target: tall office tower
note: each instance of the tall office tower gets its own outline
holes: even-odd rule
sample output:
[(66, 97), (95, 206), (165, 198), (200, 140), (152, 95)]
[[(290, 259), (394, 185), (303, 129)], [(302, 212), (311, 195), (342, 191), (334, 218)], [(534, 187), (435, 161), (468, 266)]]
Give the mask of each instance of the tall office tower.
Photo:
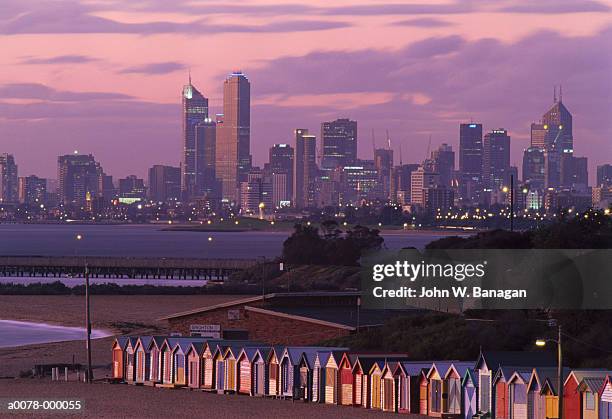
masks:
[(148, 196), (151, 201), (165, 203), (163, 202), (178, 201), (180, 198), (181, 177), (180, 168), (176, 167), (161, 165), (155, 165), (149, 169), (148, 180)]
[[(102, 172), (99, 178), (99, 186), (100, 194), (103, 198), (103, 202), (107, 203), (117, 198), (117, 190), (114, 184), (112, 175), (107, 175)], [(180, 171), (179, 173), (179, 193), (180, 191)]]
[(453, 173), (455, 169), (455, 154), (450, 145), (444, 143), (439, 146), (439, 148), (431, 152), (431, 159), (433, 163), (433, 171), (439, 174), (439, 184), (446, 187), (450, 187), (453, 179)]
[(510, 164), (510, 137), (505, 129), (495, 129), (485, 135), (483, 141), (483, 185), (485, 189), (495, 191), (499, 190), (508, 185)]
[(531, 189), (543, 190), (545, 182), (544, 150), (540, 148), (532, 146), (525, 150), (523, 156), (523, 163), (522, 167), (523, 181)]
[(130, 175), (125, 178), (119, 180), (119, 197), (124, 199), (143, 200), (146, 198), (146, 190), (144, 182), (144, 179), (141, 179), (134, 175)]
[(480, 193), (482, 189), (483, 149), (482, 132), (482, 124), (474, 123), (460, 124), (459, 168), (461, 179), (461, 195), (465, 203), (473, 203), (478, 202)]
[(82, 206), (86, 204), (86, 199), (89, 195), (90, 199), (100, 196), (100, 177), (103, 176), (103, 171), (99, 163), (95, 161), (94, 156), (90, 154), (88, 155), (73, 154), (58, 156), (58, 177), (59, 183), (58, 196), (59, 202), (66, 206)]
[(288, 200), (291, 200), (293, 196), (293, 180), (294, 158), (294, 148), (287, 144), (274, 144), (269, 151), (269, 165), (272, 172), (277, 173), (286, 173), (287, 190), (286, 194)]
[(411, 187), (410, 204), (423, 207), (426, 205), (426, 189), (434, 187), (439, 181), (439, 177), (437, 173), (429, 171), (423, 166), (420, 166), (416, 171), (411, 172)]
[(289, 206), (292, 198), (289, 194), (289, 178), (287, 172), (281, 171), (283, 172), (273, 172), (268, 175), (266, 175), (265, 179), (269, 179), (268, 182), (271, 183), (272, 196), (271, 201), (273, 207), (278, 208)]
[(561, 186), (564, 188), (579, 192), (586, 192), (588, 187), (588, 165), (586, 157), (575, 157), (570, 153), (561, 154), (561, 161), (560, 174)]
[(421, 166), (418, 164), (403, 164), (394, 168), (392, 174), (392, 187), (391, 185), (392, 193), (392, 199), (401, 204), (405, 204), (410, 201), (411, 193), (411, 173), (415, 171)]
[(350, 166), (357, 160), (357, 121), (353, 121), (349, 119), (337, 119), (336, 121), (324, 122), (321, 125), (322, 156), (321, 167), (324, 170), (332, 170), (338, 167)]
[(545, 140), (545, 148), (549, 149), (553, 148), (563, 153), (573, 153), (573, 138), (572, 115), (562, 102), (562, 95), (557, 100), (556, 93), (555, 94), (553, 106), (543, 115), (542, 120), (543, 127), (546, 131)]
[(195, 128), (196, 144), (196, 193), (198, 197), (204, 196), (217, 198), (219, 193), (215, 172), (216, 144), (216, 134), (217, 126), (216, 122), (207, 117), (205, 120), (197, 124)]
[(0, 155), (0, 203), (18, 203), (18, 169), (13, 155), (5, 153)]
[(318, 170), (316, 163), (316, 136), (309, 134), (307, 129), (296, 129), (294, 133), (295, 135), (294, 176), (293, 199), (293, 205), (298, 208), (311, 207), (314, 203), (314, 191)]
[(545, 131), (544, 147), (545, 151), (545, 188), (558, 188), (563, 186), (563, 182), (561, 174), (561, 167), (564, 154), (573, 154), (573, 139), (572, 116), (565, 106), (562, 102), (562, 96), (557, 99), (556, 88), (552, 107), (542, 116), (542, 127)]
[(190, 76), (188, 84), (183, 87), (182, 96), (182, 124), (183, 146), (183, 154), (181, 166), (182, 173), (181, 180), (181, 187), (184, 199), (188, 200), (197, 195), (197, 168), (196, 145), (196, 126), (208, 117), (208, 99), (201, 94), (192, 83)]
[(224, 202), (234, 202), (238, 200), (239, 196), (238, 192), (239, 182), (245, 181), (251, 165), (250, 146), (250, 83), (242, 72), (234, 72), (224, 81), (223, 94), (223, 113), (222, 122), (217, 124), (216, 151), (216, 163), (215, 170), (217, 179), (221, 182), (221, 197)]
[(546, 141), (548, 126), (542, 123), (531, 123), (531, 142), (530, 147), (533, 148), (543, 150), (546, 148)]
[(373, 160), (363, 160), (359, 159), (351, 166), (345, 166), (343, 169), (343, 179), (345, 184), (343, 189), (343, 198), (344, 202), (350, 202), (354, 204), (360, 205), (361, 201), (366, 200), (372, 200), (381, 197), (382, 191), (379, 173)]
[(596, 187), (605, 187), (612, 186), (612, 164), (606, 164), (597, 166)]
[(393, 151), (391, 148), (385, 149), (374, 149), (374, 166), (378, 174), (378, 180), (381, 186), (382, 199), (391, 199), (391, 184), (392, 186), (391, 175), (394, 160)]
[(19, 177), (18, 188), (19, 202), (28, 205), (33, 205), (44, 204), (46, 201), (47, 185), (47, 179), (37, 177), (34, 175), (24, 177)]

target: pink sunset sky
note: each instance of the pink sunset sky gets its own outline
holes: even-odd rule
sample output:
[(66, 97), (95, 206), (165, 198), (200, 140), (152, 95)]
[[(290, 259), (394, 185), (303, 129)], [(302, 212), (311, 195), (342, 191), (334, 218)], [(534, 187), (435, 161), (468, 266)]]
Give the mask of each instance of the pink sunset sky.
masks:
[(21, 174), (56, 178), (57, 155), (74, 152), (93, 153), (107, 172), (118, 178), (132, 173), (143, 177), (151, 164), (179, 164), (181, 154), (180, 93), (190, 67), (193, 82), (210, 100), (212, 113), (221, 111), (223, 78), (233, 70), (243, 70), (252, 82), (252, 124), (251, 147), (255, 165), (265, 163), (271, 144), (292, 141), (293, 128), (308, 128), (318, 135), (321, 121), (345, 116), (359, 121), (359, 156), (372, 158), (372, 129), (381, 147), (388, 128), (398, 164), (400, 143), (404, 162), (422, 162), (430, 134), (433, 148), (446, 141), (458, 150), (458, 124), (472, 119), (483, 123), (485, 130), (503, 127), (512, 135), (512, 164), (521, 166), (522, 150), (529, 145), (529, 123), (537, 121), (553, 102), (553, 85), (563, 84), (563, 101), (574, 116), (575, 155), (588, 157), (591, 180), (597, 164), (612, 163), (612, 0), (568, 0), (508, 1), (465, 0), (447, 1), (273, 0), (149, 0), (128, 2), (119, 0), (1, 0), (0, 7), (0, 152), (14, 153)]

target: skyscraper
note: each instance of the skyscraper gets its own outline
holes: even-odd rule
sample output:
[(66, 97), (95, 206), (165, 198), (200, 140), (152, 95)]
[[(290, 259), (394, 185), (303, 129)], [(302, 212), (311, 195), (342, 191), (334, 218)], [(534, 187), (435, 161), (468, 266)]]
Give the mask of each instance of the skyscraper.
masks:
[(25, 204), (31, 205), (42, 204), (46, 202), (47, 183), (46, 179), (32, 175), (25, 177), (19, 177), (19, 202)]
[(529, 189), (534, 189), (543, 190), (545, 182), (544, 152), (542, 148), (532, 146), (525, 150), (523, 156), (523, 163), (522, 168), (523, 182), (529, 186)]
[(420, 166), (419, 168), (411, 173), (411, 190), (410, 201), (412, 205), (423, 207), (426, 205), (426, 190), (435, 186), (438, 182), (438, 177), (437, 173), (427, 170), (424, 166)]
[(446, 187), (450, 187), (453, 177), (453, 173), (455, 169), (455, 154), (450, 145), (444, 143), (431, 153), (431, 159), (433, 163), (433, 171), (439, 174), (439, 184)]
[(125, 178), (119, 179), (119, 195), (120, 199), (137, 200), (144, 200), (146, 197), (146, 189), (144, 183), (144, 179), (139, 178), (135, 175), (130, 175)]
[(598, 187), (605, 187), (612, 186), (612, 164), (605, 164), (603, 165), (597, 166), (596, 185)]
[(149, 169), (148, 185), (149, 187), (149, 199), (155, 202), (161, 202), (176, 201), (180, 199), (180, 190), (181, 180), (180, 168), (176, 167), (160, 165), (155, 165)]
[(215, 170), (217, 179), (221, 182), (222, 198), (225, 202), (236, 202), (239, 197), (239, 182), (246, 180), (251, 165), (250, 146), (250, 82), (241, 72), (234, 72), (228, 76), (224, 83), (223, 92), (223, 121), (217, 125), (216, 152), (216, 163)]
[(269, 166), (272, 172), (277, 173), (286, 173), (286, 185), (287, 189), (286, 196), (290, 201), (293, 196), (293, 181), (294, 159), (294, 148), (287, 144), (274, 144), (269, 151)]
[(323, 170), (353, 165), (357, 158), (357, 122), (345, 118), (321, 123), (322, 158), (321, 167)]
[(483, 185), (485, 189), (496, 191), (509, 184), (510, 156), (510, 137), (505, 129), (495, 129), (485, 135), (483, 141)]
[(557, 99), (556, 90), (552, 107), (542, 116), (542, 127), (545, 131), (544, 147), (545, 151), (544, 157), (545, 161), (545, 188), (557, 188), (563, 185), (561, 170), (563, 155), (569, 154), (573, 154), (573, 139), (572, 116), (565, 106), (562, 102), (562, 96)]
[(83, 206), (88, 196), (92, 198), (100, 196), (100, 177), (104, 175), (100, 163), (96, 162), (93, 155), (82, 155), (76, 154), (58, 156), (58, 173), (59, 187), (58, 194), (59, 202), (67, 206), (73, 205), (78, 206)]
[(561, 186), (564, 188), (579, 192), (586, 192), (588, 185), (588, 166), (586, 157), (576, 157), (569, 153), (563, 153), (561, 158), (560, 173)]
[(461, 177), (461, 195), (464, 200), (470, 202), (477, 202), (482, 185), (483, 153), (482, 134), (483, 136), (482, 124), (472, 123), (460, 125), (459, 165), (459, 169)]
[(382, 193), (381, 198), (387, 199), (391, 199), (391, 172), (393, 167), (394, 159), (393, 150), (390, 148), (386, 149), (383, 148), (374, 150), (374, 166), (378, 176), (378, 181), (382, 187), (380, 189)]
[(182, 96), (182, 119), (183, 141), (183, 156), (181, 166), (182, 175), (181, 178), (181, 187), (184, 199), (190, 199), (198, 194), (197, 187), (197, 162), (196, 139), (196, 126), (208, 117), (208, 99), (201, 94), (191, 82), (191, 76), (188, 84), (183, 87)]
[(204, 196), (218, 198), (218, 189), (215, 172), (216, 144), (216, 122), (209, 118), (197, 124), (195, 128), (196, 140), (196, 193), (198, 197)]
[(545, 147), (548, 149), (554, 148), (563, 153), (573, 153), (573, 138), (572, 115), (562, 102), (562, 96), (557, 100), (555, 95), (553, 106), (543, 115), (542, 120), (543, 127), (546, 131), (545, 140)]
[(302, 208), (312, 206), (314, 202), (314, 190), (318, 169), (316, 163), (316, 136), (309, 134), (307, 129), (295, 129), (295, 136), (294, 176), (293, 199), (293, 205), (298, 208)]
[(541, 123), (531, 123), (531, 148), (544, 150), (546, 147), (546, 140), (548, 132), (548, 125)]
[(18, 203), (18, 169), (13, 155), (5, 153), (0, 155), (0, 203)]

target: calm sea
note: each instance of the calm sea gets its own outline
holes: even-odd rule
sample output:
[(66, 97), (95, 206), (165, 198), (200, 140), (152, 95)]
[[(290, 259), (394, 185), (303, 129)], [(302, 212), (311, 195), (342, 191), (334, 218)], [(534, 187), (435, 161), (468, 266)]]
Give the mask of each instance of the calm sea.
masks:
[[(201, 232), (163, 231), (161, 226), (149, 225), (86, 225), (64, 224), (59, 225), (31, 224), (0, 224), (0, 255), (83, 256), (176, 257), (199, 258), (240, 258), (275, 257), (281, 254), (283, 241), (288, 237), (289, 232)], [(398, 249), (411, 246), (421, 248), (431, 241), (444, 236), (433, 233), (395, 232), (391, 234), (383, 234), (387, 249)], [(79, 241), (75, 240), (76, 234), (81, 234), (84, 238)]]

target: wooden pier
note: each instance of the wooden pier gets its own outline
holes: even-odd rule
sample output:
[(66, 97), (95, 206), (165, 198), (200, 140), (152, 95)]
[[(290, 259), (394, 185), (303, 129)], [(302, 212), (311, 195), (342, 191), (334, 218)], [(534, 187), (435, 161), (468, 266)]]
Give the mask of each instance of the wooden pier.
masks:
[(149, 258), (127, 257), (64, 257), (24, 256), (0, 256), (0, 276), (9, 277), (75, 277), (82, 276), (86, 265), (92, 278), (190, 279), (201, 280), (225, 280), (234, 272), (246, 269), (256, 264), (258, 260), (252, 259), (209, 259), (187, 258)]

